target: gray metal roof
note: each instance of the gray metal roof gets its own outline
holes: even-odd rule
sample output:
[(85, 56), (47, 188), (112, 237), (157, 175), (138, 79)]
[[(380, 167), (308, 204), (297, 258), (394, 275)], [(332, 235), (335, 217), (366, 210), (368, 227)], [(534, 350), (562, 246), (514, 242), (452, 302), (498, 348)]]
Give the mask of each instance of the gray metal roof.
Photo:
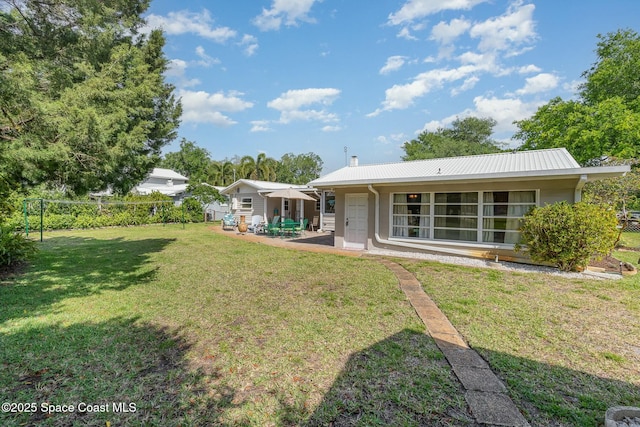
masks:
[(232, 190), (239, 186), (243, 184), (252, 187), (257, 191), (272, 191), (276, 190), (292, 188), (296, 189), (300, 191), (307, 189), (307, 186), (303, 186), (294, 184), (287, 183), (273, 182), (264, 181), (247, 179), (239, 179), (233, 183), (219, 191), (223, 194), (230, 194)]
[(444, 181), (472, 179), (490, 179), (563, 175), (579, 175), (588, 171), (592, 173), (605, 172), (621, 175), (630, 169), (622, 167), (594, 168), (582, 168), (565, 148), (508, 152), (495, 154), (455, 157), (403, 162), (344, 167), (310, 182), (310, 186), (321, 187), (376, 183), (398, 183)]

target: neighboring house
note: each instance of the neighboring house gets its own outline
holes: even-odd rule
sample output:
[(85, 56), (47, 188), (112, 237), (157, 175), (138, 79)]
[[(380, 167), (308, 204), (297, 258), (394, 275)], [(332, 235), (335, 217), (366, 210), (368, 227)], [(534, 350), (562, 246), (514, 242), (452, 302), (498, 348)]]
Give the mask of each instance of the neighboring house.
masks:
[(188, 178), (170, 169), (154, 168), (152, 172), (148, 175), (147, 179), (135, 187), (133, 192), (143, 195), (147, 195), (156, 192), (166, 195), (171, 197), (176, 205), (180, 205), (185, 196), (188, 185)]
[[(229, 196), (231, 211), (238, 222), (243, 215), (248, 224), (254, 215), (260, 215), (265, 222), (269, 222), (276, 216), (283, 218), (291, 218), (297, 221), (305, 217), (311, 222), (314, 216), (320, 217), (320, 194), (313, 188), (292, 184), (244, 179), (240, 179), (219, 192), (223, 195)], [(316, 201), (306, 201), (295, 199), (273, 198), (266, 197), (267, 194), (276, 190), (288, 189), (293, 188), (317, 199)]]
[[(205, 213), (207, 216), (207, 220), (211, 221), (220, 220), (225, 214), (230, 212), (230, 209), (228, 201), (223, 202), (215, 201), (205, 206)], [(211, 186), (217, 190), (222, 195), (222, 190), (226, 187), (215, 186)], [(201, 183), (204, 185), (210, 186), (209, 184), (205, 183)]]
[(369, 249), (378, 248), (417, 252), (421, 251), (511, 260), (526, 260), (526, 256), (513, 251), (514, 244), (518, 241), (521, 218), (530, 208), (561, 201), (576, 202), (581, 199), (581, 189), (587, 181), (622, 175), (629, 170), (629, 166), (596, 167), (582, 168), (564, 148), (544, 150), (527, 151), (360, 166), (355, 155), (349, 166), (312, 181), (308, 185), (324, 191), (332, 191), (335, 198), (335, 247)]

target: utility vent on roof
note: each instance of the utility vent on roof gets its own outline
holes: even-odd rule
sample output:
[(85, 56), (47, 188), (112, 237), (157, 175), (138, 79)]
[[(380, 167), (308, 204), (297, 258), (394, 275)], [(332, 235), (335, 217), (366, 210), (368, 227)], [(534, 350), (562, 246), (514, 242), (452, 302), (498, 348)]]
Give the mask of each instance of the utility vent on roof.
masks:
[(354, 155), (355, 156), (351, 156), (350, 165), (350, 167), (357, 167), (358, 165), (358, 157)]

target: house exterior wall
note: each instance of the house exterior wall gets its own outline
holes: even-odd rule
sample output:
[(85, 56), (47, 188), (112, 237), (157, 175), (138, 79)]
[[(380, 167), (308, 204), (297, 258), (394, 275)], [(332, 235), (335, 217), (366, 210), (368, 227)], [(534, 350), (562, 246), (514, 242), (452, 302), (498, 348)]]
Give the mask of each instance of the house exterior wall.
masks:
[[(242, 185), (237, 187), (235, 191), (230, 196), (231, 212), (238, 222), (241, 216), (245, 216), (245, 221), (250, 224), (252, 216), (257, 215), (265, 216), (264, 198), (253, 188), (246, 185)], [(243, 206), (243, 199), (251, 199), (251, 207)]]
[[(577, 177), (568, 179), (532, 180), (457, 183), (449, 184), (436, 183), (408, 185), (408, 184), (373, 186), (379, 194), (379, 225), (378, 229), (381, 240), (398, 240), (404, 242), (409, 242), (416, 247), (407, 248), (378, 242), (375, 236), (375, 227), (376, 217), (375, 208), (376, 202), (375, 195), (365, 186), (355, 186), (335, 189), (336, 200), (335, 221), (335, 247), (345, 247), (345, 199), (347, 194), (359, 193), (368, 195), (368, 237), (366, 247), (370, 248), (392, 249), (398, 251), (423, 252), (435, 252), (434, 247), (444, 250), (462, 251), (471, 256), (493, 258), (498, 255), (500, 259), (522, 261), (527, 261), (523, 254), (514, 252), (511, 244), (494, 244), (460, 241), (450, 242), (443, 240), (394, 239), (390, 234), (392, 211), (392, 193), (420, 193), (498, 191), (519, 191), (536, 190), (537, 205), (541, 206), (561, 201), (574, 202), (575, 190), (578, 181)], [(428, 245), (432, 248), (419, 249), (420, 245)]]

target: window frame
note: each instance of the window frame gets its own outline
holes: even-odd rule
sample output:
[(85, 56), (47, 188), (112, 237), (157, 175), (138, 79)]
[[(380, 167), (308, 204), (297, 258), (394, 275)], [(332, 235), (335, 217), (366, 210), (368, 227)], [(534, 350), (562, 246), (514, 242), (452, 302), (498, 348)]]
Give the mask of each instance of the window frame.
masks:
[[(505, 216), (485, 215), (485, 205), (506, 205), (507, 214), (510, 206), (526, 206), (536, 207), (540, 206), (540, 189), (524, 189), (519, 188), (510, 190), (498, 189), (493, 189), (474, 191), (399, 191), (389, 193), (388, 236), (390, 240), (412, 242), (420, 241), (436, 244), (458, 245), (463, 246), (471, 244), (477, 246), (499, 247), (512, 248), (514, 243), (495, 242), (485, 241), (485, 232), (491, 232), (520, 233), (516, 231), (489, 228), (485, 228), (485, 220), (497, 219), (512, 220), (522, 220), (523, 216)], [(402, 204), (395, 202), (395, 195), (408, 195), (411, 194), (429, 194), (428, 210), (429, 214), (429, 228), (428, 237), (415, 237), (394, 235), (394, 233), (399, 226), (394, 224), (394, 218), (402, 214), (394, 214), (394, 206)], [(494, 202), (490, 203), (484, 202), (485, 193), (510, 193), (512, 192), (524, 192), (533, 193), (534, 202), (517, 202), (509, 203), (507, 197), (507, 202)], [(443, 202), (436, 202), (436, 194), (452, 194), (455, 193), (477, 193), (476, 203), (470, 202), (449, 203)], [(476, 219), (476, 228), (436, 226), (436, 218), (459, 218)], [(441, 238), (435, 238), (436, 230), (446, 230), (448, 229), (474, 232), (476, 240), (460, 240)], [(449, 206), (476, 206), (476, 216), (464, 214), (464, 207), (461, 215), (436, 215), (436, 206)], [(407, 217), (411, 214), (407, 213)]]

